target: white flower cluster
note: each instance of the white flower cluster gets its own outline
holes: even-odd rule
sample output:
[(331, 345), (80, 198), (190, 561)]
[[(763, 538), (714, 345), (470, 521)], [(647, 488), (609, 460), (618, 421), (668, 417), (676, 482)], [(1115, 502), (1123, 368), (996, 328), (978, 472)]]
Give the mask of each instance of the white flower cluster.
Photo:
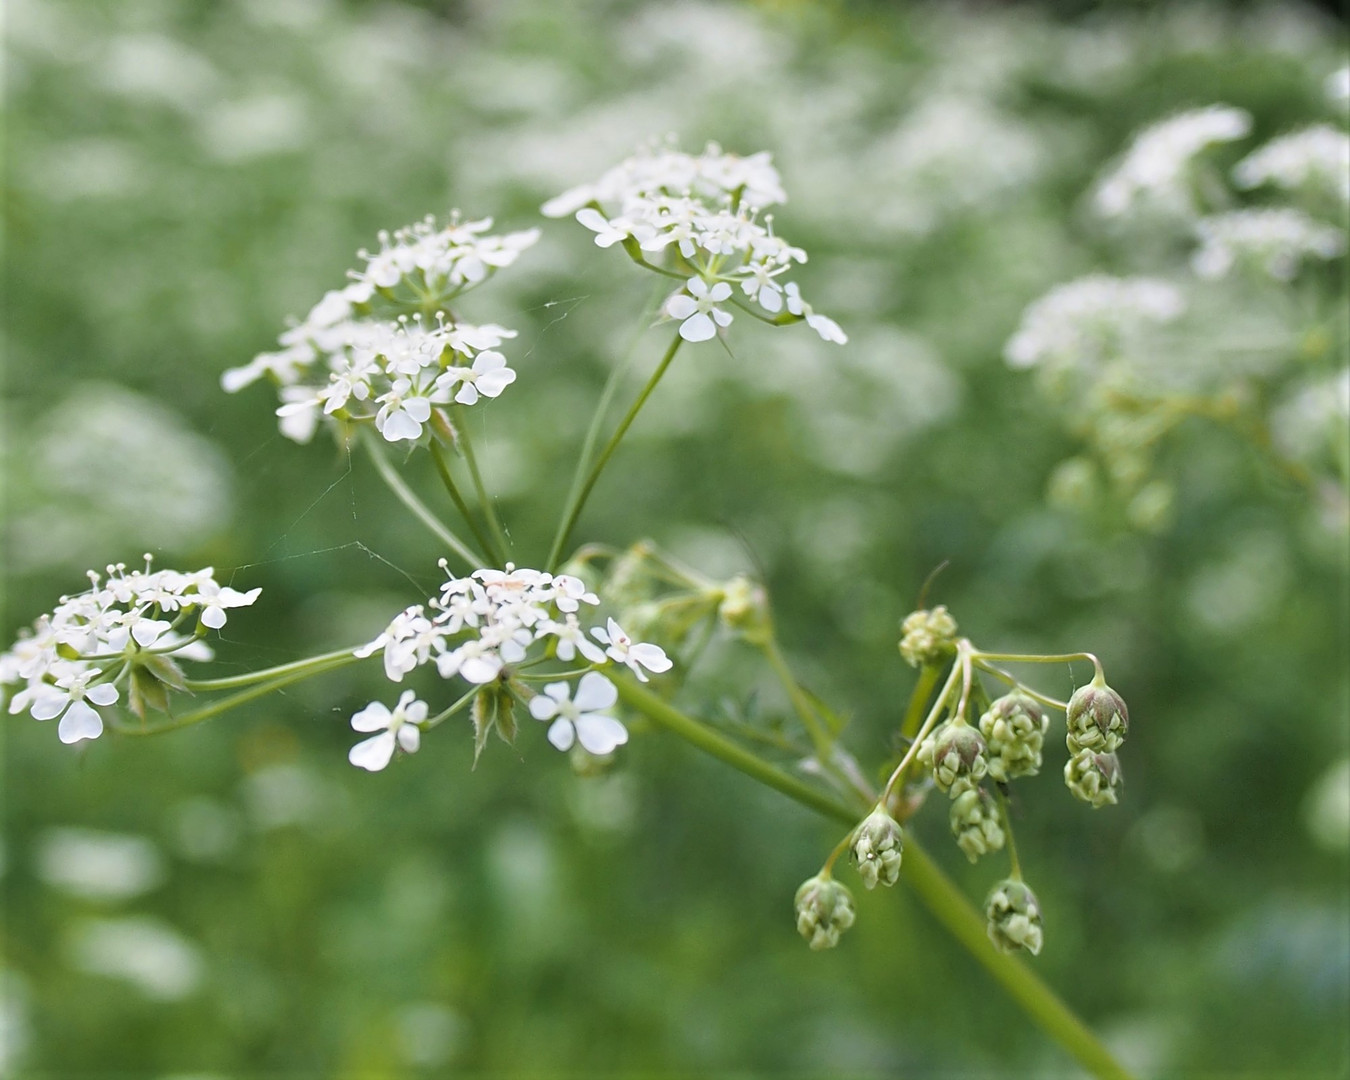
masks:
[(278, 384), (283, 405), (277, 410), (282, 433), (299, 443), (311, 439), (322, 417), (372, 422), (387, 441), (419, 440), (435, 405), (473, 405), (483, 397), (497, 397), (516, 377), (497, 348), (516, 332), (493, 324), (477, 326), (457, 321), (448, 311), (448, 302), (513, 262), (539, 238), (536, 229), (499, 236), (487, 234), (491, 219), (463, 223), (455, 216), (441, 228), (430, 218), (393, 234), (381, 233), (379, 253), (360, 252), (367, 264), (344, 289), (329, 291), (301, 322), (281, 335), (279, 351), (261, 353), (245, 366), (225, 372), (222, 387), (232, 393), (265, 376)]
[(1200, 245), (1192, 257), (1192, 266), (1198, 277), (1216, 279), (1226, 276), (1240, 260), (1251, 260), (1272, 278), (1286, 283), (1294, 278), (1305, 255), (1329, 261), (1346, 251), (1346, 237), (1343, 230), (1320, 223), (1299, 210), (1283, 207), (1240, 210), (1201, 219), (1194, 226)]
[(1005, 358), (1013, 368), (1025, 369), (1041, 364), (1082, 365), (1100, 361), (1127, 336), (1148, 323), (1163, 324), (1180, 317), (1187, 305), (1181, 290), (1163, 280), (1148, 278), (1118, 278), (1106, 275), (1092, 275), (1057, 286), (1027, 308), (1023, 315), (1020, 326), (1004, 348)]
[(1115, 168), (1098, 183), (1094, 198), (1094, 209), (1103, 217), (1120, 217), (1132, 210), (1137, 202), (1146, 201), (1184, 211), (1190, 209), (1193, 201), (1187, 188), (1191, 163), (1198, 154), (1211, 144), (1244, 138), (1251, 129), (1251, 116), (1243, 110), (1220, 104), (1178, 114), (1140, 132)]
[(677, 251), (683, 271), (693, 270), (685, 287), (667, 300), (664, 313), (681, 322), (680, 335), (689, 342), (706, 341), (732, 321), (732, 314), (722, 307), (737, 291), (772, 317), (785, 312), (805, 320), (824, 340), (841, 343), (848, 340), (835, 321), (817, 313), (803, 300), (796, 285), (782, 279), (795, 263), (805, 263), (806, 253), (774, 234), (768, 208), (787, 199), (767, 151), (740, 158), (711, 143), (698, 157), (672, 149), (648, 150), (622, 162), (593, 183), (577, 187), (545, 203), (541, 211), (550, 218), (571, 215), (596, 234), (596, 245), (606, 248), (618, 243), (637, 250), (644, 258)]
[(1337, 105), (1350, 103), (1350, 65), (1346, 65), (1331, 73), (1324, 82), (1324, 92), (1328, 101)]
[(106, 578), (89, 571), (90, 589), (78, 595), (62, 598), (51, 614), (41, 616), (0, 659), (0, 685), (24, 685), (12, 697), (8, 711), (14, 715), (26, 710), (38, 721), (61, 717), (57, 734), (65, 744), (98, 737), (103, 732), (103, 721), (94, 706), (109, 707), (121, 697), (117, 684), (128, 682), (133, 667), (151, 657), (209, 660), (213, 653), (198, 637), (178, 632), (185, 618), (194, 613), (202, 626), (216, 630), (226, 624), (226, 609), (253, 604), (261, 590), (256, 588), (246, 593), (218, 584), (210, 567), (189, 573), (172, 570), (151, 571), (148, 555), (145, 569), (128, 571), (124, 564), (106, 567)]
[(1268, 184), (1287, 190), (1297, 190), (1312, 187), (1324, 189), (1344, 202), (1350, 202), (1350, 135), (1328, 125), (1320, 124), (1275, 138), (1246, 157), (1233, 168), (1233, 179), (1238, 188), (1249, 189)]
[[(671, 668), (672, 662), (658, 645), (634, 642), (612, 618), (586, 633), (579, 618), (582, 605), (597, 606), (600, 599), (578, 578), (507, 565), (505, 570), (481, 569), (462, 579), (450, 575), (435, 598), (402, 611), (377, 638), (355, 652), (362, 657), (382, 652), (387, 677), (397, 683), (413, 669), (432, 662), (443, 679), (458, 676), (470, 684), (485, 685), (497, 680), (508, 666), (526, 663), (532, 648), (538, 645), (537, 660), (549, 656), (565, 664), (604, 665), (613, 662), (627, 666), (640, 681)], [(547, 737), (559, 749), (569, 749), (575, 740), (594, 755), (608, 753), (628, 739), (621, 722), (600, 714), (617, 701), (617, 690), (606, 677), (590, 671), (582, 677), (575, 698), (570, 699), (568, 682), (549, 683), (529, 704), (534, 718), (553, 721)], [(406, 693), (393, 713), (376, 702), (352, 718), (357, 731), (381, 730), (381, 744), (389, 753), (354, 748), (352, 762), (369, 769), (383, 768), (393, 751), (395, 736), (405, 751), (416, 750), (416, 736), (398, 734), (406, 723), (418, 724), (425, 719), (426, 708)]]

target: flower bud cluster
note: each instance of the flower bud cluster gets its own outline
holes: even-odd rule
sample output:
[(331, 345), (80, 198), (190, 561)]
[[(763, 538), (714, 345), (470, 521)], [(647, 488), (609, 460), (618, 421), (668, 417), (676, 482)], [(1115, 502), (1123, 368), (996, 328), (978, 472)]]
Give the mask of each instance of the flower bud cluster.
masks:
[[(209, 661), (213, 653), (198, 635), (225, 626), (228, 609), (251, 605), (262, 591), (257, 588), (244, 593), (218, 583), (210, 566), (194, 572), (151, 569), (148, 555), (145, 570), (128, 570), (124, 563), (106, 567), (106, 577), (89, 570), (90, 589), (75, 596), (62, 597), (53, 613), (41, 616), (0, 658), (0, 685), (23, 685), (10, 699), (9, 713), (27, 711), (38, 721), (61, 717), (57, 734), (65, 744), (95, 738), (103, 732), (103, 721), (95, 706), (108, 707), (120, 699), (119, 683), (157, 688), (162, 683), (182, 689), (182, 677), (170, 657)], [(195, 615), (191, 635), (180, 631), (185, 619)]]
[(902, 860), (903, 846), (903, 832), (898, 822), (882, 809), (876, 809), (857, 827), (850, 850), (850, 855), (866, 888), (870, 890), (880, 883), (888, 887), (894, 885), (898, 879)]
[[(473, 685), (487, 686), (500, 680), (512, 666), (546, 656), (581, 668), (619, 663), (628, 667), (641, 682), (673, 666), (661, 646), (633, 640), (613, 618), (585, 633), (579, 617), (582, 605), (597, 606), (600, 599), (577, 577), (506, 565), (505, 570), (481, 569), (461, 579), (450, 574), (435, 598), (404, 610), (374, 639), (354, 652), (361, 657), (382, 653), (386, 676), (395, 683), (420, 666), (433, 663), (443, 679), (458, 677)], [(590, 671), (581, 678), (573, 698), (567, 681), (550, 684), (529, 702), (532, 716), (542, 721), (552, 721), (548, 739), (563, 751), (578, 741), (587, 751), (603, 755), (628, 738), (622, 723), (602, 714), (617, 702), (617, 690), (607, 677)]]
[(956, 647), (957, 624), (944, 605), (940, 605), (930, 610), (920, 610), (910, 613), (903, 621), (901, 627), (902, 634), (899, 649), (906, 662), (915, 667), (939, 663), (953, 655)]
[(951, 802), (950, 825), (957, 844), (972, 864), (984, 855), (1004, 848), (1005, 838), (998, 804), (984, 787), (966, 786)]
[(853, 925), (855, 918), (854, 902), (850, 890), (827, 874), (823, 873), (809, 879), (799, 887), (794, 900), (797, 929), (812, 950), (822, 950), (836, 946), (843, 932)]
[(988, 774), (989, 764), (985, 744), (978, 731), (959, 716), (941, 724), (931, 732), (919, 747), (917, 760), (931, 768), (935, 784), (954, 799), (968, 788), (975, 785)]
[(458, 321), (448, 310), (450, 301), (511, 263), (539, 237), (536, 229), (499, 236), (486, 234), (492, 219), (462, 222), (455, 216), (442, 228), (431, 218), (391, 234), (380, 233), (381, 250), (373, 255), (362, 252), (366, 269), (350, 272), (351, 284), (326, 294), (304, 320), (281, 335), (279, 351), (261, 353), (248, 365), (227, 371), (221, 379), (225, 391), (234, 392), (265, 376), (278, 385), (282, 404), (277, 410), (282, 434), (298, 442), (308, 442), (322, 420), (372, 423), (387, 442), (420, 440), (434, 408), (455, 403), (465, 406), (498, 396), (517, 377), (498, 348), (516, 332), (494, 324), (474, 325)]
[(1114, 805), (1118, 800), (1118, 793), (1123, 783), (1119, 762), (1116, 753), (1099, 753), (1089, 749), (1082, 749), (1075, 753), (1066, 764), (1064, 772), (1066, 786), (1075, 797), (1097, 808), (1107, 805)]
[(665, 315), (681, 321), (680, 336), (692, 342), (709, 340), (734, 317), (723, 306), (737, 291), (769, 316), (789, 315), (805, 321), (825, 340), (843, 344), (847, 339), (835, 321), (817, 313), (804, 301), (796, 284), (782, 279), (794, 264), (806, 262), (806, 253), (774, 234), (771, 216), (760, 212), (787, 200), (781, 181), (766, 151), (745, 157), (724, 152), (714, 143), (699, 156), (657, 147), (640, 153), (606, 172), (598, 181), (569, 190), (544, 204), (541, 211), (550, 218), (575, 214), (576, 220), (596, 234), (596, 245), (605, 248), (621, 243), (635, 259), (676, 253), (679, 265), (694, 272), (684, 287), (665, 302)]
[(1038, 901), (1031, 889), (1018, 879), (1009, 878), (996, 885), (987, 898), (985, 907), (988, 937), (1001, 952), (1010, 953), (1024, 949), (1035, 955), (1040, 952), (1043, 942), (1042, 917)]
[(987, 742), (988, 776), (996, 782), (1006, 782), (1018, 777), (1036, 775), (1041, 765), (1044, 736), (1048, 728), (1049, 719), (1043, 707), (1028, 695), (1020, 691), (1014, 691), (995, 700), (979, 720), (979, 730)]
[(1075, 797), (1097, 808), (1116, 803), (1123, 780), (1116, 751), (1121, 746), (1128, 731), (1128, 710), (1121, 696), (1099, 679), (1078, 689), (1069, 700), (1066, 713), (1067, 729), (1066, 742), (1071, 756), (1065, 767), (1065, 783)]

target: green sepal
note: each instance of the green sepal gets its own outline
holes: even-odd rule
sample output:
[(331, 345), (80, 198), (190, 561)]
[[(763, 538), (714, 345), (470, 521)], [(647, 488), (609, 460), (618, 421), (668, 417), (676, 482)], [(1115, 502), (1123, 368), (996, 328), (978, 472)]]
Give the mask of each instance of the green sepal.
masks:
[(171, 657), (164, 655), (143, 655), (137, 659), (138, 665), (143, 667), (160, 682), (175, 690), (187, 691), (187, 684), (183, 671)]
[(168, 694), (165, 685), (144, 667), (138, 665), (132, 668), (129, 684), (128, 706), (140, 719), (145, 720), (147, 708), (164, 713), (168, 713)]

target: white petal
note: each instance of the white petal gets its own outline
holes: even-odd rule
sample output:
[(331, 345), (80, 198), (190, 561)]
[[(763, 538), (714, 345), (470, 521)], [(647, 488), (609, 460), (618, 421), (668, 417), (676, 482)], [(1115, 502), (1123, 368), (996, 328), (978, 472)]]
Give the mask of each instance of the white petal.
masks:
[(385, 731), (352, 747), (348, 756), (351, 764), (369, 771), (379, 771), (386, 767), (393, 755), (395, 746), (395, 737), (391, 732)]
[(714, 308), (709, 314), (719, 326), (725, 327), (733, 321), (733, 317), (730, 313), (720, 309)]
[(670, 297), (666, 304), (666, 313), (675, 319), (686, 319), (697, 311), (697, 305), (694, 299), (682, 293)]
[(596, 714), (583, 714), (576, 722), (578, 740), (588, 752), (598, 755), (607, 754), (628, 741), (628, 732), (622, 723), (612, 717)]
[(212, 605), (204, 608), (200, 617), (202, 623), (210, 629), (219, 629), (224, 626), (227, 620), (224, 610), (218, 606)]
[(659, 673), (669, 670), (672, 666), (672, 662), (660, 647), (649, 643), (639, 643), (630, 648), (629, 653), (632, 659), (654, 672)]
[(422, 432), (422, 425), (418, 422), (405, 411), (400, 410), (391, 414), (385, 421), (381, 433), (387, 441), (413, 440), (419, 438)]
[(351, 725), (354, 730), (361, 732), (371, 732), (383, 730), (389, 727), (391, 715), (390, 711), (383, 703), (373, 702), (365, 708), (352, 716)]
[(473, 383), (466, 382), (461, 387), (455, 396), (455, 400), (459, 403), (468, 406), (475, 404), (479, 399), (479, 393)]
[(86, 698), (101, 706), (111, 705), (119, 699), (119, 693), (116, 687), (110, 683), (103, 683), (88, 688), (85, 693)]
[[(151, 646), (171, 625), (167, 620), (142, 619), (136, 622), (131, 628), (131, 637), (143, 648)], [(222, 613), (221, 624), (225, 621)]]
[(565, 702), (569, 699), (570, 688), (567, 682), (558, 682), (545, 685), (544, 692), (547, 696), (560, 703)]
[(718, 302), (726, 300), (732, 294), (732, 288), (730, 284), (726, 282), (717, 282), (707, 294), (713, 301)]
[(69, 696), (56, 688), (44, 686), (34, 691), (34, 696), (30, 711), (30, 715), (35, 719), (43, 721), (52, 719), (61, 713), (69, 700)]
[(716, 330), (712, 319), (705, 313), (696, 313), (682, 323), (679, 333), (684, 340), (691, 342), (700, 342), (708, 340), (715, 336)]
[(536, 720), (546, 721), (552, 719), (557, 715), (559, 706), (557, 701), (541, 693), (530, 700), (529, 705), (529, 711)]
[(466, 681), (477, 684), (485, 684), (494, 680), (501, 671), (501, 661), (494, 655), (479, 657), (472, 657), (465, 660), (460, 667), (459, 673)]
[(615, 704), (618, 698), (617, 690), (613, 683), (603, 675), (595, 672), (589, 672), (581, 678), (574, 701), (576, 707), (586, 712), (606, 710)]
[(476, 384), (481, 393), (487, 397), (494, 398), (498, 397), (506, 387), (516, 380), (516, 372), (508, 367), (497, 370), (491, 371), (479, 377)]
[(767, 286), (760, 289), (758, 298), (759, 302), (764, 309), (772, 313), (776, 313), (782, 310), (782, 296), (778, 290)]
[(563, 718), (559, 718), (549, 729), (547, 736), (550, 743), (560, 751), (566, 751), (570, 749), (574, 740), (574, 730), (571, 722)]
[[(576, 212), (575, 219), (589, 229), (598, 233), (610, 231), (610, 222), (599, 211), (592, 207), (586, 207)], [(547, 208), (551, 204), (545, 204)]]
[(58, 729), (58, 736), (63, 743), (72, 744), (84, 739), (97, 738), (103, 732), (103, 723), (97, 712), (81, 701), (73, 701), (61, 720)]
[(497, 351), (485, 350), (478, 355), (473, 364), (471, 370), (475, 373), (481, 375), (506, 366), (504, 356)]
[(419, 749), (421, 732), (419, 728), (411, 724), (405, 724), (397, 730), (396, 738), (399, 745), (405, 752), (412, 753)]

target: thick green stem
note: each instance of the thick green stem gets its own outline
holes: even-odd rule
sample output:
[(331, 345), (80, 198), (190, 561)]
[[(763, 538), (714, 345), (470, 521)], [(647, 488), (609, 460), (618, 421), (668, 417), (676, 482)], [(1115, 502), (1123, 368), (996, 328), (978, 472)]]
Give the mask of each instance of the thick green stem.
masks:
[(471, 569), (479, 569), (485, 565), (485, 560), (470, 548), (426, 507), (399, 476), (376, 441), (376, 437), (367, 435), (366, 444), (379, 475), (390, 489), (404, 504), (436, 537), (469, 565)]
[[(985, 920), (910, 835), (906, 837), (902, 875), (927, 908), (1049, 1036), (1094, 1075), (1105, 1080), (1130, 1080), (1128, 1074), (1093, 1033), (1021, 959), (996, 951), (987, 939)], [(852, 808), (775, 767), (694, 718), (684, 714), (633, 681), (625, 679), (619, 682), (620, 699), (660, 726), (742, 772), (827, 817), (853, 827), (868, 808)]]
[(477, 541), (484, 550), (491, 550), (492, 545), (476, 523), (454, 480), (439, 444), (433, 439), (429, 446), (434, 465), (452, 501)]
[(499, 519), (493, 502), (487, 493), (477, 463), (469, 433), (467, 417), (461, 414), (459, 428), (459, 444), (464, 457), (479, 501), (495, 541), (493, 553), (498, 565), (503, 567), (510, 545)]
[(673, 360), (683, 340), (677, 333), (654, 372), (591, 467), (585, 480), (577, 491), (571, 496), (552, 544), (546, 566), (550, 570), (555, 568), (562, 551), (595, 483), (641, 409)]

